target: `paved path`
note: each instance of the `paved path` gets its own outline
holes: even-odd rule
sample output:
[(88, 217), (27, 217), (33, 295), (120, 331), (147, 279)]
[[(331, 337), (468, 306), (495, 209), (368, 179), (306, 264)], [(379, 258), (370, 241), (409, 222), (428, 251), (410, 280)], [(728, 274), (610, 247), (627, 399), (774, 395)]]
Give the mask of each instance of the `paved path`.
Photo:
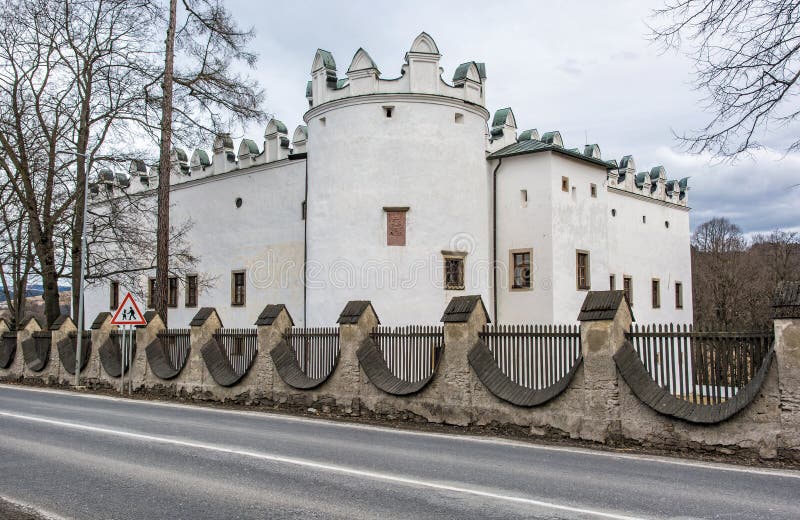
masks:
[(456, 518), (460, 519), (687, 518), (800, 519), (800, 472), (753, 469), (687, 461), (534, 445), (499, 440), (413, 432), (275, 415), (146, 402), (0, 385), (0, 497), (39, 509), (52, 516), (81, 519), (329, 518), (370, 519)]

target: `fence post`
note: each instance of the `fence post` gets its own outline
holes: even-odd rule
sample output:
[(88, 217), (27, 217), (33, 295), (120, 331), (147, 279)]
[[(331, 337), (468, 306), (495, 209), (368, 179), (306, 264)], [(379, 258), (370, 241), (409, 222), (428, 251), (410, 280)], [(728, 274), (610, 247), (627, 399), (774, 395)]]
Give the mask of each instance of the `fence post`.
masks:
[(617, 369), (613, 356), (625, 340), (625, 333), (630, 331), (633, 315), (622, 291), (588, 291), (579, 315), (585, 382), (585, 413), (581, 427), (580, 438), (604, 443), (621, 436), (621, 425), (619, 383)]
[(774, 344), (779, 381), (781, 425), (778, 444), (782, 457), (800, 460), (800, 282), (782, 282), (777, 289), (773, 302), (773, 311), (775, 339)]
[[(222, 328), (222, 323), (215, 309), (211, 307), (204, 307), (199, 310), (190, 322), (190, 352), (184, 368), (176, 385), (176, 389), (197, 397), (204, 397), (205, 389), (204, 375), (206, 371), (205, 362), (202, 356), (201, 349), (206, 342), (210, 340), (217, 329)], [(209, 384), (215, 384), (212, 378)]]
[(144, 317), (148, 324), (142, 327), (137, 327), (136, 332), (137, 358), (139, 354), (139, 350), (144, 357), (145, 363), (144, 375), (142, 380), (144, 389), (148, 390), (159, 387), (171, 387), (174, 392), (175, 388), (174, 382), (165, 382), (154, 375), (147, 362), (146, 348), (151, 342), (157, 338), (158, 333), (166, 328), (159, 314), (154, 311), (146, 311)]
[(109, 312), (100, 312), (93, 322), (90, 328), (92, 340), (92, 347), (91, 356), (83, 373), (81, 379), (87, 387), (102, 380), (113, 386), (117, 384), (117, 380), (112, 380), (105, 372), (102, 368), (99, 355), (99, 350), (109, 338), (110, 334), (116, 327), (110, 324), (113, 315)]
[(344, 413), (357, 415), (361, 414), (361, 371), (357, 356), (357, 351), (364, 341), (370, 341), (370, 333), (380, 322), (370, 301), (349, 301), (336, 321), (339, 325), (339, 359), (334, 372), (323, 386), (326, 393), (336, 397), (336, 404)]
[(468, 425), (475, 419), (471, 404), (471, 384), (474, 379), (468, 359), (468, 353), (479, 340), (479, 333), (490, 320), (480, 295), (452, 297), (441, 319), (444, 325), (444, 348), (438, 369), (438, 373), (430, 384), (427, 395), (435, 397), (439, 403), (435, 410), (433, 419), (449, 424), (464, 426)]
[[(22, 354), (20, 348), (19, 338), (17, 337), (14, 341), (14, 349), (13, 358), (7, 369), (0, 368), (0, 380), (7, 381), (17, 381), (23, 376), (23, 363)], [(0, 337), (7, 332), (12, 332), (8, 323), (5, 319), (0, 319)]]
[(61, 340), (69, 340), (69, 333), (78, 330), (71, 318), (67, 315), (61, 315), (53, 324), (50, 328), (51, 334), (51, 339), (50, 362), (49, 373), (55, 383), (70, 385), (73, 381), (73, 376), (65, 369), (61, 360), (58, 345)]
[(246, 378), (254, 377), (252, 384), (256, 390), (251, 392), (253, 399), (263, 399), (268, 401), (277, 402), (276, 390), (284, 396), (291, 389), (276, 376), (270, 353), (284, 338), (284, 333), (294, 325), (293, 320), (284, 304), (272, 304), (266, 306), (259, 316), (255, 324), (258, 331), (258, 354)]

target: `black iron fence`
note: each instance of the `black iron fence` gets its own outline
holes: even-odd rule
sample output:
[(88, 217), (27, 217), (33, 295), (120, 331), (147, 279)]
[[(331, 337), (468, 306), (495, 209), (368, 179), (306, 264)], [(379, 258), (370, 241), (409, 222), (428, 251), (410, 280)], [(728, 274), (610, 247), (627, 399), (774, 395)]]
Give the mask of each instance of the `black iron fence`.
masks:
[(243, 328), (241, 329), (218, 329), (214, 335), (215, 339), (225, 352), (235, 373), (240, 376), (245, 374), (251, 365), (258, 352), (258, 342), (257, 329), (253, 328)]
[(373, 340), (378, 346), (391, 373), (399, 379), (409, 382), (415, 382), (428, 378), (436, 368), (444, 347), (444, 330), (442, 326), (428, 326), (413, 325), (397, 327), (378, 326), (374, 328), (370, 335)]
[(669, 325), (634, 325), (627, 336), (653, 380), (660, 386), (675, 396), (693, 403), (706, 404), (717, 404), (731, 398), (754, 377), (773, 345), (774, 334), (772, 330), (765, 331), (725, 332), (695, 329), (690, 325)]
[(293, 349), (300, 368), (311, 379), (323, 378), (330, 373), (337, 361), (339, 353), (339, 327), (304, 328), (292, 327), (285, 335), (287, 341)]
[(564, 377), (580, 359), (581, 351), (580, 330), (578, 325), (485, 325), (479, 336), (487, 346), (504, 374), (517, 384), (526, 388), (539, 389), (550, 387)]
[(181, 370), (186, 362), (190, 347), (190, 329), (165, 329), (157, 333), (158, 339), (162, 342), (168, 355), (171, 367), (176, 370)]

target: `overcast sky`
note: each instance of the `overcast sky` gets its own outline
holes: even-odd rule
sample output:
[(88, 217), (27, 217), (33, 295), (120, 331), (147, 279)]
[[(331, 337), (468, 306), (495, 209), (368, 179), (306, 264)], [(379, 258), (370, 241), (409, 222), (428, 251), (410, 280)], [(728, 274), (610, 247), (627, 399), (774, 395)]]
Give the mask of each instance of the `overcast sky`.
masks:
[[(672, 135), (701, 127), (709, 115), (703, 109), (702, 93), (693, 89), (690, 60), (672, 51), (664, 53), (647, 39), (651, 10), (661, 5), (661, 1), (477, 2), (466, 0), (455, 2), (411, 1), (259, 2), (232, 0), (228, 4), (242, 26), (254, 26), (257, 34), (251, 47), (261, 55), (254, 74), (266, 91), (266, 110), (285, 122), (291, 134), (308, 108), (304, 94), (316, 48), (332, 51), (342, 78), (356, 50), (362, 46), (374, 59), (384, 77), (396, 77), (413, 39), (424, 29), (436, 40), (441, 53), (445, 80), (450, 80), (457, 64), (471, 60), (485, 62), (488, 76), (486, 100), (490, 112), (510, 105), (520, 129), (560, 130), (568, 149), (596, 142), (607, 160), (632, 153), (640, 171), (661, 164), (671, 179), (689, 176), (693, 227), (714, 216), (726, 216), (750, 233), (782, 228), (800, 229), (800, 187), (788, 189), (800, 181), (800, 154), (784, 155), (780, 147), (787, 137), (787, 129), (779, 130), (763, 139), (771, 147), (731, 164), (712, 164), (709, 158), (684, 154)], [(264, 129), (253, 126), (246, 133), (261, 143)]]

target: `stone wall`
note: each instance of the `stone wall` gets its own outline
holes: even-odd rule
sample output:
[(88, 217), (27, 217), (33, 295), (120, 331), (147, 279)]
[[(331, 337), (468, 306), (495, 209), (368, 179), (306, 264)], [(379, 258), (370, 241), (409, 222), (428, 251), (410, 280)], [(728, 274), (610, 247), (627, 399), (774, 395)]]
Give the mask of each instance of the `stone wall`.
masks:
[[(639, 400), (619, 373), (613, 357), (624, 341), (633, 319), (628, 304), (617, 304), (612, 308), (582, 314), (581, 335), (583, 359), (568, 387), (558, 396), (538, 406), (523, 407), (501, 400), (490, 392), (471, 367), (468, 354), (480, 341), (479, 333), (489, 318), (479, 297), (466, 297), (467, 311), (459, 314), (444, 312), (445, 347), (434, 378), (416, 394), (401, 396), (390, 395), (374, 386), (361, 368), (356, 354), (380, 319), (369, 302), (355, 302), (358, 314), (340, 317), (340, 356), (334, 371), (317, 387), (307, 390), (294, 388), (282, 380), (269, 353), (285, 340), (284, 335), (293, 322), (284, 306), (272, 306), (270, 318), (258, 322), (259, 351), (250, 369), (234, 386), (223, 388), (214, 382), (200, 350), (222, 324), (214, 309), (202, 309), (191, 323), (191, 352), (182, 373), (171, 381), (161, 381), (147, 368), (145, 347), (164, 326), (156, 315), (146, 327), (137, 330), (139, 344), (133, 370), (134, 389), (195, 399), (290, 408), (313, 408), (324, 413), (422, 421), (463, 426), (492, 426), (538, 436), (559, 436), (612, 445), (637, 445), (674, 450), (756, 454), (763, 458), (780, 457), (800, 461), (800, 317), (775, 320), (775, 359), (757, 395), (747, 407), (729, 419), (716, 424), (700, 425), (661, 414)], [(107, 316), (94, 322), (92, 355), (81, 379), (89, 386), (119, 384), (102, 371), (97, 350), (105, 342), (112, 327)], [(39, 378), (21, 365), (20, 346), (9, 370), (0, 371), (0, 380)], [(32, 320), (19, 334), (20, 343), (39, 326)], [(50, 377), (44, 382), (69, 384), (68, 378)], [(61, 366), (56, 348), (50, 369)], [(73, 326), (69, 323), (61, 333)]]

